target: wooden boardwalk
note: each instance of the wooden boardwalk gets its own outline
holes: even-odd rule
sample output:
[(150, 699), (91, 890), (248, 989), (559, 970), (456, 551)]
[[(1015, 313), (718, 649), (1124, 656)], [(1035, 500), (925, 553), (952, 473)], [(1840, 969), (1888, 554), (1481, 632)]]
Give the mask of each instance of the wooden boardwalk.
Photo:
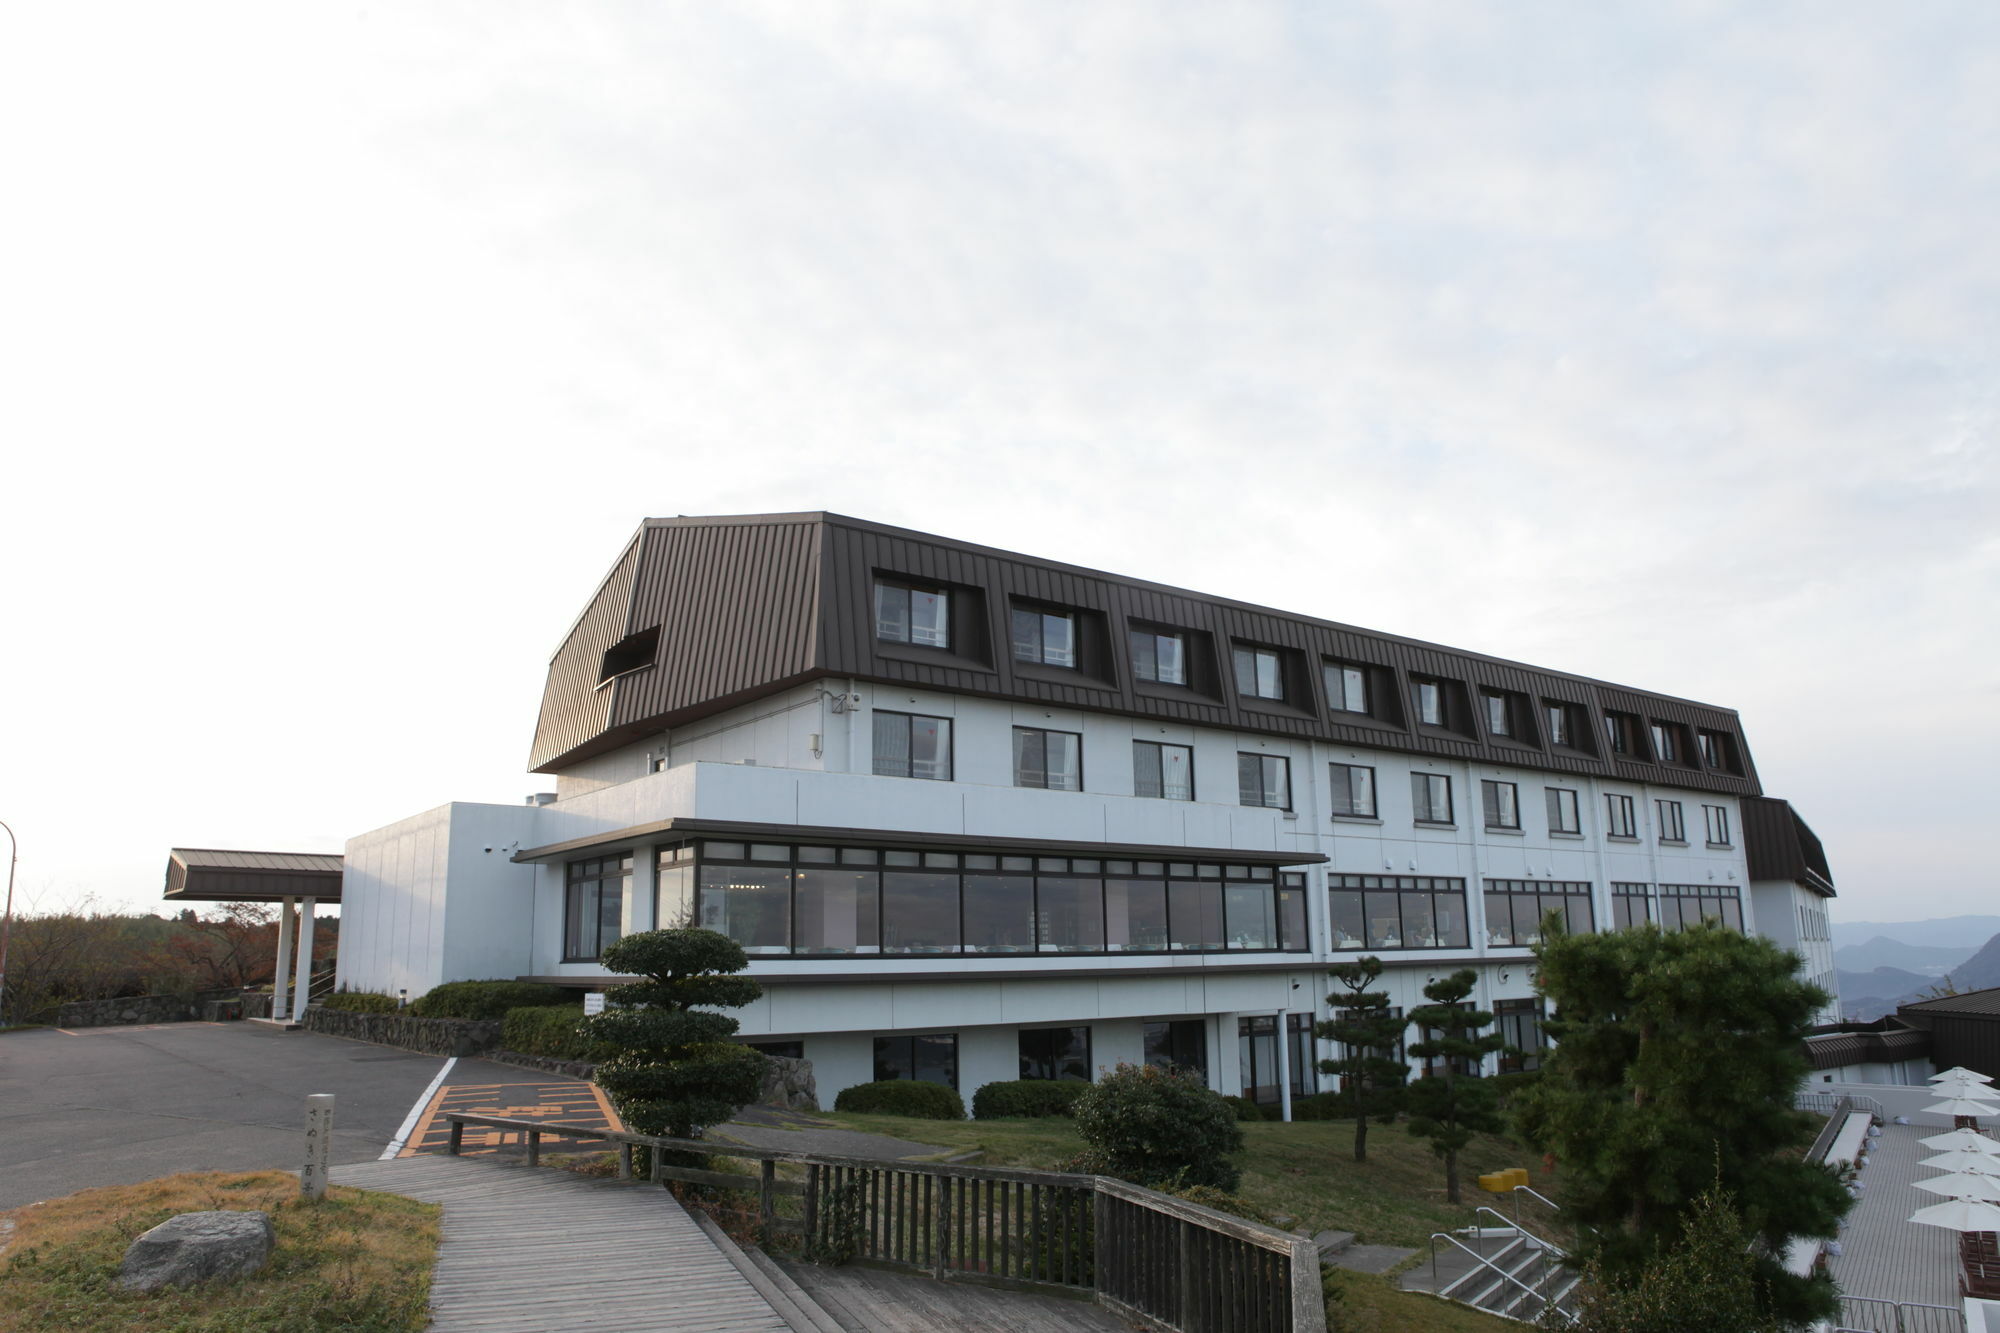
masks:
[(1932, 1153), (1919, 1140), (1941, 1132), (1937, 1127), (1886, 1124), (1861, 1178), (1866, 1188), (1849, 1213), (1840, 1235), (1843, 1255), (1828, 1260), (1828, 1269), (1846, 1296), (1957, 1307), (1959, 1267), (1956, 1232), (1907, 1221), (1917, 1209), (1944, 1201), (1940, 1196), (1911, 1187), (1915, 1181), (1940, 1174), (1917, 1164)]
[(443, 1205), (443, 1237), (432, 1287), (433, 1333), (564, 1333), (615, 1329), (622, 1333), (786, 1333), (789, 1326), (668, 1193), (658, 1188), (589, 1179), (565, 1171), (446, 1156), (422, 1156), (337, 1166), (329, 1174), (333, 1183), (399, 1194)]
[(779, 1266), (847, 1333), (1032, 1333), (1128, 1333), (1133, 1326), (1090, 1301), (996, 1289), (967, 1283), (941, 1283), (919, 1275), (906, 1275), (858, 1266), (830, 1268), (788, 1261)]

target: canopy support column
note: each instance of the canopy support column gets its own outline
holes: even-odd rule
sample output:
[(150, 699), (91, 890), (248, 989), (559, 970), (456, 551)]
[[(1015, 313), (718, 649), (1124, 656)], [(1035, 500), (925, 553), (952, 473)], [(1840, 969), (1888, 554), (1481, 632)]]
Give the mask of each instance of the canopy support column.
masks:
[(293, 940), (295, 898), (288, 896), (281, 899), (278, 922), (279, 926), (272, 994), (272, 1020), (287, 1020), (290, 1015), (289, 995), (290, 985), (290, 969)]
[(312, 897), (301, 898), (300, 916), (296, 930), (297, 940), (296, 997), (291, 1012), (294, 1022), (303, 1019), (309, 1004), (312, 971), (314, 922), (316, 899)]

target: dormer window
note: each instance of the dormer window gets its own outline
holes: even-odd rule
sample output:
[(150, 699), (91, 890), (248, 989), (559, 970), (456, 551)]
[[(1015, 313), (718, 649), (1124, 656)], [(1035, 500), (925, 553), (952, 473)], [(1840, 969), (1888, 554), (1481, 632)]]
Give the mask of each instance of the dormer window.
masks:
[(1446, 714), (1443, 683), (1436, 680), (1421, 678), (1411, 678), (1412, 707), (1419, 725), (1438, 727), (1444, 726)]
[(951, 647), (949, 594), (943, 588), (881, 580), (875, 584), (876, 628), (877, 637), (880, 641), (944, 649)]
[(1238, 643), (1233, 650), (1233, 663), (1239, 693), (1248, 697), (1280, 701), (1286, 699), (1280, 655), (1278, 650)]
[(1681, 759), (1676, 746), (1676, 735), (1672, 728), (1663, 724), (1655, 723), (1650, 727), (1655, 759), (1662, 763), (1678, 763)]
[(1077, 627), (1075, 614), (1016, 607), (1012, 613), (1013, 659), (1018, 662), (1072, 669), (1077, 667)]
[(1741, 770), (1733, 737), (1724, 732), (1702, 729), (1696, 735), (1701, 762), (1704, 768), (1739, 774)]
[(1368, 670), (1364, 667), (1350, 663), (1330, 662), (1324, 666), (1324, 677), (1331, 711), (1365, 714), (1371, 713), (1368, 686)]
[(1611, 754), (1639, 758), (1643, 757), (1643, 753), (1639, 730), (1639, 719), (1632, 715), (1608, 710), (1605, 716), (1607, 741)]
[(658, 650), (659, 632), (658, 626), (626, 636), (604, 652), (597, 684), (602, 685), (618, 676), (653, 666)]
[(1182, 634), (1157, 631), (1149, 629), (1131, 629), (1129, 638), (1134, 677), (1138, 680), (1171, 685), (1188, 685), (1186, 637)]

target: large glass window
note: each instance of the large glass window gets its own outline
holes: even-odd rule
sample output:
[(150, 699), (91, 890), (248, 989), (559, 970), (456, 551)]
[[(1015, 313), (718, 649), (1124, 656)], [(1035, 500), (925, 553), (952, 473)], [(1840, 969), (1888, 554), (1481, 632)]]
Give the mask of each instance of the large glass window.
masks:
[(883, 949), (884, 954), (950, 954), (960, 952), (959, 875), (886, 870), (882, 873)]
[(701, 926), (728, 936), (751, 954), (779, 954), (791, 952), (791, 873), (790, 869), (708, 864), (701, 872)]
[(942, 588), (878, 581), (875, 586), (876, 622), (877, 638), (883, 641), (939, 648), (950, 648), (949, 596)]
[(1681, 885), (1661, 884), (1659, 888), (1661, 927), (1670, 932), (1692, 928), (1704, 920), (1718, 921), (1727, 928), (1741, 933), (1744, 928), (1739, 889), (1733, 885)]
[(1656, 800), (1656, 811), (1658, 818), (1659, 840), (1663, 842), (1686, 842), (1686, 837), (1682, 802), (1674, 800)]
[(1275, 902), (1269, 885), (1249, 884), (1228, 884), (1224, 891), (1225, 930), (1229, 947), (1236, 949), (1271, 950), (1279, 947)]
[(1464, 879), (1438, 877), (1335, 875), (1328, 877), (1334, 949), (1469, 948)]
[(969, 953), (1027, 953), (1035, 950), (1034, 899), (1034, 877), (1027, 875), (988, 874), (966, 874), (964, 881), (964, 924), (965, 950)]
[(1136, 796), (1186, 801), (1194, 800), (1191, 746), (1147, 741), (1134, 741), (1134, 791)]
[(568, 863), (566, 870), (564, 956), (565, 962), (590, 961), (600, 958), (603, 948), (620, 937), (623, 898), (629, 886), (633, 862), (630, 854)]
[(1606, 835), (1610, 837), (1633, 838), (1637, 836), (1634, 797), (1609, 792), (1606, 796)]
[(1298, 879), (1299, 883), (1280, 888), (1278, 894), (1278, 920), (1280, 947), (1287, 950), (1310, 950), (1309, 924), (1302, 877), (1288, 875), (1287, 879)]
[(1453, 814), (1451, 792), (1451, 779), (1447, 775), (1412, 773), (1411, 780), (1414, 822), (1453, 824)]
[(1205, 1020), (1187, 1019), (1143, 1023), (1142, 1028), (1144, 1059), (1148, 1065), (1192, 1071), (1206, 1081), (1208, 1069)]
[(880, 951), (880, 872), (828, 866), (802, 869), (796, 872), (796, 914), (797, 952), (804, 954), (874, 954)]
[(873, 715), (874, 775), (950, 781), (952, 777), (952, 723), (950, 719), (877, 710)]
[(1186, 638), (1181, 634), (1139, 629), (1132, 629), (1129, 637), (1134, 675), (1138, 680), (1175, 685), (1187, 685)]
[(1103, 952), (1105, 947), (1102, 879), (1093, 877), (1044, 876), (1036, 879), (1038, 942), (1042, 950), (1060, 952)]
[(1610, 885), (1615, 929), (1629, 929), (1652, 921), (1651, 890), (1645, 883), (1614, 882)]
[(1332, 813), (1337, 816), (1374, 818), (1377, 813), (1375, 795), (1375, 771), (1373, 767), (1349, 764), (1333, 763), (1331, 767), (1331, 789)]
[(1163, 879), (1127, 879), (1111, 878), (1104, 882), (1107, 947), (1110, 951), (1143, 952), (1164, 951), (1168, 946), (1167, 884)]
[(1077, 667), (1077, 627), (1075, 614), (1017, 608), (1012, 611), (1012, 640), (1014, 661), (1066, 668)]
[(1497, 1032), (1511, 1049), (1503, 1049), (1499, 1055), (1499, 1071), (1503, 1073), (1528, 1071), (1540, 1068), (1542, 1053), (1548, 1045), (1542, 1026), (1546, 1016), (1544, 1001), (1539, 998), (1498, 1000), (1494, 1007)]
[(1291, 1013), (1286, 1018), (1291, 1093), (1294, 1097), (1314, 1095), (1319, 1089), (1319, 1076), (1317, 1066), (1317, 1055), (1313, 1032), (1314, 1018), (1309, 1014)]
[(1288, 758), (1239, 752), (1239, 792), (1241, 805), (1291, 810)]
[(1092, 1081), (1090, 1031), (1087, 1026), (1023, 1029), (1018, 1034), (1020, 1079)]
[(1549, 832), (1553, 834), (1581, 834), (1580, 815), (1577, 791), (1569, 789), (1545, 788)]
[(876, 1080), (909, 1079), (934, 1082), (956, 1088), (958, 1080), (957, 1033), (878, 1037), (874, 1041), (874, 1076)]
[(1279, 1101), (1277, 1027), (1275, 1014), (1238, 1018), (1239, 1060), (1242, 1096), (1257, 1104), (1273, 1104)]
[(1080, 734), (1034, 728), (1015, 727), (1013, 733), (1015, 786), (1064, 791), (1081, 791)]
[(1482, 802), (1485, 826), (1490, 829), (1519, 830), (1518, 784), (1491, 780), (1482, 780)]
[(1170, 942), (1175, 951), (1222, 950), (1225, 946), (1222, 912), (1221, 885), (1219, 881), (1189, 881), (1175, 880), (1169, 886)]
[(1233, 664), (1239, 693), (1246, 696), (1280, 701), (1285, 698), (1281, 659), (1277, 650), (1237, 644), (1233, 650)]
[(657, 853), (653, 920), (657, 929), (671, 929), (691, 927), (695, 924), (694, 849), (690, 843), (677, 846), (659, 848)]
[(1367, 682), (1367, 669), (1357, 665), (1342, 663), (1327, 663), (1322, 669), (1331, 711), (1370, 714)]
[(1595, 929), (1590, 883), (1524, 880), (1488, 880), (1484, 883), (1486, 924), (1489, 945), (1503, 947), (1526, 947), (1541, 942), (1543, 918), (1552, 913), (1564, 922), (1568, 934), (1589, 933)]

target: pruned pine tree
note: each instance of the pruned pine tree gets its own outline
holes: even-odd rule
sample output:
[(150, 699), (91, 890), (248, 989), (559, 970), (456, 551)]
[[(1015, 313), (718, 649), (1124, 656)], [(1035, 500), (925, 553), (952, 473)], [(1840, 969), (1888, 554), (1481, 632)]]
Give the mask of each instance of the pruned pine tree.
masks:
[(1371, 988), (1384, 969), (1379, 958), (1370, 956), (1333, 966), (1328, 974), (1344, 988), (1326, 997), (1335, 1017), (1314, 1024), (1315, 1037), (1339, 1043), (1345, 1055), (1317, 1063), (1320, 1073), (1340, 1076), (1342, 1093), (1350, 1099), (1355, 1113), (1354, 1160), (1365, 1163), (1367, 1132), (1370, 1119), (1392, 1124), (1401, 1105), (1409, 1068), (1396, 1054), (1410, 1020), (1392, 1015), (1389, 992)]
[(1574, 1333), (1789, 1333), (1804, 1326), (1773, 1316), (1758, 1268), (1758, 1250), (1729, 1194), (1713, 1185), (1684, 1210), (1680, 1237), (1656, 1251), (1642, 1268), (1613, 1276), (1596, 1260), (1585, 1266), (1579, 1322), (1567, 1326)]
[(1406, 1096), (1411, 1134), (1429, 1140), (1432, 1151), (1445, 1162), (1448, 1200), (1461, 1202), (1458, 1157), (1476, 1132), (1495, 1132), (1502, 1128), (1496, 1088), (1477, 1073), (1487, 1055), (1505, 1048), (1506, 1042), (1496, 1034), (1479, 1035), (1495, 1021), (1493, 1013), (1476, 1009), (1466, 1002), (1477, 984), (1477, 974), (1470, 969), (1462, 969), (1425, 986), (1424, 994), (1433, 1003), (1413, 1009), (1408, 1019), (1427, 1035), (1408, 1049), (1413, 1056), (1440, 1063), (1437, 1072), (1410, 1085)]

